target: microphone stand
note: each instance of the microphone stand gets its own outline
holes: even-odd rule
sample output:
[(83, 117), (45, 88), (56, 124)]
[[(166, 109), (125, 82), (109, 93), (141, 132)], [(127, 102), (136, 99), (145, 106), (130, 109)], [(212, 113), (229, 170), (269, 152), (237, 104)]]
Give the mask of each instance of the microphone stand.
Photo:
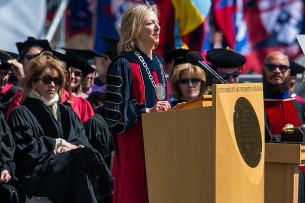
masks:
[[(204, 62), (203, 61), (199, 61), (199, 62), (207, 71), (207, 75), (206, 80), (207, 86), (212, 86), (212, 85), (215, 81), (216, 78), (220, 83), (221, 84), (227, 84), (227, 81), (222, 78), (214, 69), (209, 66)], [(211, 85), (208, 85), (209, 84)]]

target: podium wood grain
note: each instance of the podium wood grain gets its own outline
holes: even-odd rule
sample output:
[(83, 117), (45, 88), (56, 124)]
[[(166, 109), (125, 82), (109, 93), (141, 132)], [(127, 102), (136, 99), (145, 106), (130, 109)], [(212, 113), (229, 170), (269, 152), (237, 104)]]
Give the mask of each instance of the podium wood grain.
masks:
[(143, 124), (144, 141), (149, 199), (150, 203), (246, 203), (260, 203), (264, 202), (264, 157), (265, 149), (262, 143), (262, 156), (257, 166), (253, 168), (249, 167), (243, 159), (239, 151), (234, 132), (233, 120), (234, 106), (238, 98), (243, 97), (248, 99), (252, 105), (258, 117), (262, 142), (264, 142), (264, 127), (263, 100), (261, 91), (247, 92), (234, 92), (231, 94), (222, 94), (219, 88), (234, 88), (261, 87), (261, 84), (252, 84), (217, 85), (213, 87), (213, 91), (212, 106), (206, 105), (199, 98), (199, 102), (205, 107), (194, 108), (190, 108), (186, 103), (184, 108), (177, 110), (172, 110), (167, 112), (143, 114), (142, 118)]
[(304, 164), (305, 160), (305, 146), (300, 144), (276, 143), (266, 143), (265, 166), (265, 202), (290, 203), (297, 203), (298, 201), (299, 164)]

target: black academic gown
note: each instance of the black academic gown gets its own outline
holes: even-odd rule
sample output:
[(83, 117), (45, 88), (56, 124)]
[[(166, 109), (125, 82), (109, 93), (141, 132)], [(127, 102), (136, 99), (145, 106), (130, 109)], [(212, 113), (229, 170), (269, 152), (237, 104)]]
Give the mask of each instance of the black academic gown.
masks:
[(0, 171), (1, 172), (4, 170), (10, 171), (9, 172), (11, 176), (11, 180), (7, 183), (5, 184), (1, 183), (0, 186), (0, 202), (9, 202), (9, 201), (5, 195), (8, 191), (8, 187), (4, 185), (10, 185), (17, 189), (19, 203), (25, 203), (26, 201), (26, 190), (25, 186), (17, 182), (17, 179), (15, 175), (15, 164), (13, 159), (14, 155), (15, 148), (15, 144), (11, 134), (11, 132), (6, 122), (5, 122), (3, 117), (0, 117)]
[(113, 150), (113, 148), (111, 140), (111, 136), (110, 131), (108, 125), (104, 119), (102, 115), (102, 112), (98, 112), (100, 113), (97, 113), (88, 120), (85, 125), (85, 128), (88, 139), (93, 148), (97, 150), (101, 153), (109, 168), (111, 167), (111, 154)]
[(178, 104), (183, 102), (187, 102), (181, 99), (180, 100), (176, 100), (171, 102), (171, 106), (172, 108), (176, 106)]
[[(92, 154), (88, 155), (92, 148), (88, 141), (81, 121), (71, 108), (64, 105), (58, 104), (57, 121), (47, 106), (44, 105), (40, 99), (28, 98), (19, 106), (13, 109), (8, 122), (12, 132), (16, 145), (15, 159), (17, 176), (27, 187), (27, 193), (30, 198), (32, 195), (39, 196), (45, 196), (55, 203), (64, 202), (68, 202), (81, 203), (86, 202), (90, 203), (103, 202), (102, 198), (112, 193), (112, 182), (107, 169), (106, 165), (101, 157), (98, 157), (99, 164), (93, 164), (85, 159), (92, 158)], [(72, 144), (85, 146), (85, 149), (77, 149), (58, 154), (54, 154), (55, 142), (55, 138), (61, 138)]]

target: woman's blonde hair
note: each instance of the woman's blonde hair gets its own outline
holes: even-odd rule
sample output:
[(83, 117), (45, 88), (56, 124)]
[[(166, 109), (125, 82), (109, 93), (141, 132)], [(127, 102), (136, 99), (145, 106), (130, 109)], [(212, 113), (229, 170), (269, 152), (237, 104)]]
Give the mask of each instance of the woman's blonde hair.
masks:
[(131, 7), (125, 11), (122, 17), (121, 25), (120, 30), (120, 40), (118, 44), (118, 54), (119, 54), (125, 51), (131, 51), (135, 50), (135, 40), (138, 35), (139, 35), (140, 31), (146, 20), (150, 11), (152, 11), (156, 14), (157, 18), (159, 15), (159, 11), (156, 5), (151, 5), (147, 3), (148, 4), (138, 4)]
[(60, 84), (57, 92), (59, 95), (59, 101), (61, 101), (61, 97), (63, 93), (63, 88), (65, 80), (65, 76), (64, 71), (66, 67), (65, 63), (57, 59), (52, 53), (48, 51), (43, 51), (45, 52), (40, 53), (40, 55), (30, 60), (26, 70), (25, 71), (25, 77), (21, 78), (20, 82), (19, 83), (22, 89), (22, 102), (26, 100), (32, 88), (32, 82), (36, 82), (39, 81), (41, 75), (42, 75), (43, 71), (47, 69), (48, 68), (56, 70), (58, 72), (58, 76), (63, 82), (64, 83)]
[(193, 64), (188, 63), (184, 63), (184, 64), (175, 65), (173, 73), (170, 79), (171, 89), (171, 95), (176, 99), (181, 99), (183, 95), (182, 96), (182, 92), (179, 87), (180, 78), (181, 72), (185, 70), (189, 70), (190, 72), (195, 74), (197, 78), (198, 78), (202, 81), (201, 82), (200, 92), (198, 96), (204, 95), (205, 94), (207, 90), (206, 81), (206, 77), (205, 73), (200, 67), (192, 65)]

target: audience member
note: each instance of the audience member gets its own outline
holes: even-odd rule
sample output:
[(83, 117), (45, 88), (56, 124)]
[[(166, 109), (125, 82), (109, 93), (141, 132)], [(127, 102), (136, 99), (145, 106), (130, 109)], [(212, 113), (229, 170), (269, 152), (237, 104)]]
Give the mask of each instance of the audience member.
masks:
[(170, 78), (173, 72), (174, 66), (181, 63), (182, 60), (184, 64), (185, 63), (187, 62), (185, 58), (186, 54), (190, 51), (189, 50), (181, 48), (176, 48), (178, 49), (173, 49), (169, 51), (164, 53), (164, 57), (166, 64), (166, 74), (168, 78)]
[(96, 68), (98, 73), (98, 77), (95, 78), (94, 83), (93, 91), (106, 84), (106, 77), (109, 66), (113, 59), (117, 56), (118, 56), (118, 51), (117, 47), (119, 40), (117, 39), (104, 36), (101, 37), (109, 44), (109, 45), (104, 53), (105, 57), (96, 57)]
[(0, 132), (0, 203), (9, 203), (13, 201), (17, 203), (26, 203), (26, 189), (25, 185), (18, 183), (15, 173), (15, 165), (14, 160), (15, 144), (9, 128), (3, 117), (0, 117), (0, 127), (1, 125)]
[(199, 97), (200, 96), (205, 94), (207, 90), (205, 73), (200, 67), (192, 65), (193, 64), (188, 63), (184, 63), (175, 66), (174, 69), (173, 73), (170, 79), (171, 89), (171, 95), (177, 100), (170, 103), (174, 106), (182, 102), (186, 102)]
[(44, 52), (32, 59), (29, 63), (25, 72), (25, 76), (21, 79), (20, 84), (22, 88), (22, 104), (13, 109), (8, 122), (12, 132), (12, 135), (16, 143), (16, 148), (14, 157), (16, 164), (16, 173), (21, 182), (27, 186), (27, 194), (30, 199), (33, 195), (47, 197), (54, 203), (71, 202), (78, 203), (88, 202), (92, 203), (103, 202), (103, 198), (112, 193), (112, 181), (108, 173), (108, 168), (99, 153), (94, 151), (88, 141), (81, 121), (71, 108), (64, 105), (59, 104), (65, 80), (65, 64), (54, 57), (51, 52)]
[[(82, 122), (86, 122), (90, 117), (94, 115), (94, 112), (91, 105), (90, 104), (87, 100), (76, 96), (71, 93), (72, 89), (69, 85), (71, 83), (67, 82), (65, 83), (67, 88), (68, 89), (62, 89), (63, 93), (61, 97), (61, 103), (65, 105), (70, 106), (79, 117), (80, 118)], [(82, 68), (83, 67), (87, 67), (86, 63), (85, 63), (67, 55), (51, 50), (52, 54), (54, 55), (60, 60), (66, 63), (66, 67), (78, 67), (85, 71), (81, 74), (88, 74), (91, 70), (88, 68)], [(15, 95), (13, 99), (8, 108), (8, 112), (9, 112), (15, 107), (21, 104), (22, 97), (21, 93), (23, 92), (20, 89)], [(65, 73), (66, 78), (70, 81), (70, 75), (75, 75), (75, 73), (70, 73), (71, 69), (72, 68), (69, 68), (65, 71), (66, 75)], [(6, 120), (8, 120), (9, 114), (7, 112), (6, 116)], [(40, 56), (38, 55), (33, 58)]]
[[(94, 109), (94, 112), (97, 113), (104, 109), (104, 100), (106, 89), (106, 77), (108, 69), (110, 64), (114, 58), (118, 56), (118, 52), (117, 45), (119, 41), (118, 39), (110, 38), (103, 36), (102, 37), (103, 39), (109, 43), (109, 47), (107, 49), (104, 53), (106, 57), (94, 57), (97, 62), (96, 66), (98, 71), (98, 77), (95, 78), (95, 83), (92, 89), (94, 89), (93, 90), (87, 99), (90, 102)], [(101, 115), (104, 115), (104, 110), (102, 113), (101, 111)]]
[(0, 113), (4, 118), (7, 113), (8, 107), (19, 88), (8, 83), (9, 79), (9, 78), (12, 73), (11, 64), (10, 66), (9, 61), (11, 61), (17, 58), (19, 56), (18, 55), (14, 53), (1, 50), (0, 51)]
[(291, 70), (290, 75), (287, 80), (287, 83), (289, 90), (288, 90), (292, 97), (301, 102), (305, 104), (305, 100), (295, 93), (294, 94), (294, 89), (296, 85), (297, 75), (297, 74), (302, 73), (305, 71), (305, 67), (300, 65), (292, 60), (289, 59), (290, 67)]
[(76, 54), (70, 53), (70, 55), (59, 53), (61, 52), (52, 51), (53, 54), (60, 60), (66, 63), (66, 67), (65, 74), (66, 80), (64, 86), (64, 93), (61, 99), (62, 99), (61, 103), (70, 106), (79, 117), (80, 118), (82, 122), (86, 122), (90, 117), (94, 115), (94, 112), (92, 107), (89, 102), (85, 99), (77, 96), (72, 93), (73, 89), (75, 90), (76, 87), (80, 84), (81, 76), (85, 76), (94, 71), (94, 70), (90, 65), (83, 61), (78, 59), (78, 57), (74, 55)]
[[(107, 57), (106, 55), (97, 53), (90, 50), (73, 49), (63, 48), (64, 50), (68, 51), (67, 54), (73, 57), (78, 57), (78, 59), (83, 61), (90, 65), (94, 70), (91, 74), (90, 72), (86, 77), (82, 76), (80, 85), (84, 96), (80, 95), (82, 97), (86, 99), (93, 89), (95, 74), (96, 76), (96, 63), (95, 59), (97, 59), (101, 57), (103, 58)], [(73, 54), (73, 55), (70, 54), (74, 53)]]
[[(50, 50), (51, 48), (49, 43), (48, 40), (44, 40), (36, 39), (32, 37), (28, 37), (24, 42), (17, 42), (16, 45), (19, 55), (18, 60), (9, 60), (8, 62), (11, 66), (14, 73), (15, 74), (10, 76), (10, 81), (8, 81), (16, 86), (18, 86), (18, 82), (23, 76), (24, 78), (24, 69), (25, 71), (27, 65), (31, 59), (37, 56), (43, 49), (47, 49)], [(7, 120), (11, 111), (14, 107), (19, 105), (21, 102), (21, 98), (22, 92), (20, 88), (15, 94), (11, 102), (8, 107), (7, 112), (5, 116), (6, 120)]]
[[(208, 51), (206, 56), (206, 60), (211, 63), (212, 66), (221, 77), (229, 83), (238, 83), (239, 80), (240, 70), (246, 62), (246, 58), (242, 55), (229, 48), (220, 48), (216, 49), (213, 49)], [(216, 84), (220, 81), (215, 81)]]

